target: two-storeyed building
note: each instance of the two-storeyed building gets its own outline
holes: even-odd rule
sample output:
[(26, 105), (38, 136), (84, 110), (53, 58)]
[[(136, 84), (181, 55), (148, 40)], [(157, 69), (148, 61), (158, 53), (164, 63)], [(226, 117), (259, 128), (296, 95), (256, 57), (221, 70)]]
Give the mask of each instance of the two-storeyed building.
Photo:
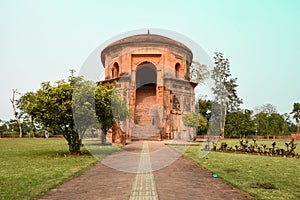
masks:
[(182, 122), (182, 116), (187, 113), (194, 111), (194, 93), (195, 83), (190, 82), (190, 68), (193, 57), (192, 51), (188, 47), (181, 43), (172, 39), (160, 35), (152, 34), (148, 33), (127, 37), (117, 41), (107, 46), (101, 53), (101, 58), (105, 71), (105, 80), (102, 82), (116, 82), (116, 90), (122, 90), (123, 98), (127, 103), (130, 111), (130, 119), (116, 123), (113, 129), (112, 136), (113, 142), (120, 142), (126, 133), (127, 140), (138, 140), (149, 139), (153, 140), (170, 139), (188, 139), (192, 138), (194, 133), (191, 128), (185, 126)]

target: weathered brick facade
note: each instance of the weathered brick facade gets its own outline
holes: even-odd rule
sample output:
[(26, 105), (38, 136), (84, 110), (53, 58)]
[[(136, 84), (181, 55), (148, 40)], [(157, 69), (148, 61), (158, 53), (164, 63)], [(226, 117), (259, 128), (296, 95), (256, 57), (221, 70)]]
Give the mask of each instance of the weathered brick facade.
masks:
[(182, 115), (194, 111), (194, 89), (196, 84), (190, 82), (190, 76), (189, 71), (193, 56), (191, 50), (180, 42), (171, 39), (163, 36), (151, 34), (142, 34), (124, 38), (111, 44), (104, 49), (101, 54), (101, 58), (102, 62), (105, 67), (105, 82), (117, 81), (116, 90), (123, 90), (123, 99), (128, 102), (130, 113), (130, 119), (123, 122), (117, 122), (113, 129), (113, 142), (122, 142), (125, 133), (127, 140), (142, 139), (151, 139), (155, 140), (168, 139), (190, 139), (193, 135), (192, 130), (182, 124)]

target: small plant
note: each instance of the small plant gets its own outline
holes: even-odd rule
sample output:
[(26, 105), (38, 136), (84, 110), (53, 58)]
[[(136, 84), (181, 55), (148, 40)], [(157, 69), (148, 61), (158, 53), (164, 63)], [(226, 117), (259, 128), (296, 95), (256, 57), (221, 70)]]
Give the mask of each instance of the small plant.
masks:
[(247, 140), (244, 145), (243, 140), (242, 141), (241, 139), (240, 144), (242, 148), (242, 151), (245, 152), (247, 152), (248, 142)]
[(226, 151), (227, 149), (228, 144), (226, 142), (222, 142), (221, 144), (221, 148), (220, 146), (219, 151)]
[[(281, 149), (276, 147), (277, 143), (275, 141), (272, 143), (272, 147), (269, 147), (265, 144), (261, 144), (261, 146), (257, 146), (257, 142), (254, 138), (253, 140), (253, 144), (248, 144), (248, 143), (247, 139), (245, 142), (242, 140), (238, 141), (240, 145), (236, 145), (233, 147), (229, 146), (226, 142), (222, 142), (220, 146), (217, 150), (215, 142), (214, 144), (213, 142), (213, 149), (214, 151), (219, 150), (217, 151), (236, 152), (259, 154), (262, 154), (272, 156), (287, 156), (292, 157), (299, 158), (299, 155), (295, 153), (296, 145), (293, 141), (289, 142), (290, 143), (285, 143), (286, 147), (286, 151), (285, 149)], [(205, 148), (208, 148), (207, 144)]]

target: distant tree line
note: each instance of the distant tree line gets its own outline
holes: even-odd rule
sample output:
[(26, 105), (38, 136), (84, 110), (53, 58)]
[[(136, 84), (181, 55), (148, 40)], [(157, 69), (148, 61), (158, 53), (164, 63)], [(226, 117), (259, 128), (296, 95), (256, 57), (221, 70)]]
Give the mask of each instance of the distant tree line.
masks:
[[(219, 52), (215, 52), (214, 59), (214, 66), (213, 70), (209, 72), (200, 64), (194, 65), (193, 71), (190, 72), (200, 79), (194, 78), (198, 84), (202, 84), (205, 79), (210, 76), (214, 80), (214, 85), (212, 88), (214, 95), (214, 99), (208, 100), (199, 99), (196, 103), (196, 110), (208, 123), (204, 126), (198, 126), (197, 134), (204, 135), (209, 132), (209, 127), (215, 129), (221, 137), (235, 137), (251, 135), (267, 136), (272, 135), (283, 135), (298, 131), (299, 133), (300, 111), (300, 103), (294, 103), (291, 113), (282, 114), (278, 114), (276, 107), (270, 104), (265, 104), (252, 110), (245, 109), (241, 109), (240, 106), (244, 101), (238, 96), (237, 91), (238, 86), (236, 77), (232, 77), (230, 70), (230, 63), (227, 57), (226, 59), (223, 54)], [(293, 123), (290, 117), (290, 114), (295, 119), (296, 124)], [(205, 76), (199, 76), (199, 74), (205, 74)], [(212, 115), (214, 119), (211, 119)]]
[[(290, 115), (287, 113), (283, 114), (279, 114), (274, 106), (270, 104), (265, 104), (253, 110), (243, 109), (236, 111), (227, 111), (224, 132), (225, 137), (231, 137), (254, 136), (277, 136), (286, 135), (297, 131), (297, 126), (291, 119)], [(197, 103), (197, 109), (200, 114), (208, 121), (210, 120), (211, 113), (207, 112), (211, 107), (211, 103), (217, 103), (210, 100), (199, 99)], [(207, 134), (209, 123), (204, 127), (198, 129), (197, 135), (203, 135)], [(298, 118), (292, 117), (296, 120)]]

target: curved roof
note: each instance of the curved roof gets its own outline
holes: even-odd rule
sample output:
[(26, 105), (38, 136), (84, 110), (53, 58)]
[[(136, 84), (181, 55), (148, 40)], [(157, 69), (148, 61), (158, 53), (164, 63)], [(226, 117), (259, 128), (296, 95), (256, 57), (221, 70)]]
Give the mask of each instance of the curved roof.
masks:
[(181, 43), (177, 41), (164, 36), (159, 35), (155, 34), (138, 34), (140, 35), (135, 35), (124, 38), (112, 43), (102, 50), (101, 55), (101, 59), (104, 66), (105, 57), (103, 56), (109, 52), (114, 51), (118, 51), (118, 49), (122, 49), (124, 47), (166, 47), (174, 50), (178, 50), (185, 53), (185, 54), (189, 55), (188, 57), (190, 58), (189, 61), (191, 64), (193, 54), (192, 53), (192, 52), (188, 47)]

